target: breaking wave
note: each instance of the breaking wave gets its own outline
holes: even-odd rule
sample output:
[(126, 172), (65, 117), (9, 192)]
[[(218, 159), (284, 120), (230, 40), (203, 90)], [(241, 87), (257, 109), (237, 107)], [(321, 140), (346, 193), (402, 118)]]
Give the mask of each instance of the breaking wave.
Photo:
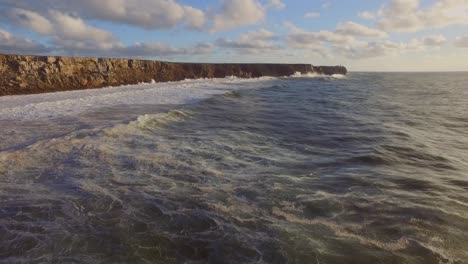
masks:
[(298, 72), (296, 72), (292, 75), (288, 77), (293, 78), (312, 78), (331, 79), (346, 79), (346, 75), (338, 74), (328, 75), (315, 73), (313, 72), (304, 73)]
[(190, 113), (179, 110), (172, 110), (167, 113), (146, 115), (139, 116), (136, 121), (132, 122), (131, 125), (135, 125), (141, 128), (149, 128), (160, 127), (165, 126), (173, 122), (182, 121), (190, 116)]
[[(468, 100), (463, 84), (467, 82), (465, 75), (433, 75), (351, 74), (346, 80), (326, 81), (320, 78), (287, 78), (240, 83), (236, 81), (216, 83), (200, 81), (200, 92), (205, 85), (212, 95), (195, 103), (175, 106), (118, 104), (84, 113), (82, 107), (73, 118), (45, 117), (46, 108), (41, 108), (43, 97), (27, 97), (39, 104), (41, 120), (8, 122), (9, 127), (1, 126), (0, 173), (0, 262), (91, 263), (334, 263), (462, 263), (468, 256), (466, 251), (468, 220), (466, 129), (465, 117)], [(137, 86), (134, 95), (124, 88), (121, 95), (110, 94), (111, 99), (126, 95), (129, 102), (151, 95), (165, 95), (149, 84), (148, 89)], [(67, 95), (58, 95), (57, 101), (74, 100)], [(187, 82), (188, 91), (193, 91), (193, 82)], [(166, 88), (183, 87), (181, 82)]]

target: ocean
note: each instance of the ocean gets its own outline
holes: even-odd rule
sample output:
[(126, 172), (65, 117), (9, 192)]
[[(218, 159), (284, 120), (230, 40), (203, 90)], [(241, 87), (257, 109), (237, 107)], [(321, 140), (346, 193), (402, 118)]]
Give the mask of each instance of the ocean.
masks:
[(48, 94), (0, 97), (0, 263), (360, 263), (468, 263), (468, 75), (464, 73), (351, 73), (346, 76), (299, 76), (282, 78), (190, 80)]

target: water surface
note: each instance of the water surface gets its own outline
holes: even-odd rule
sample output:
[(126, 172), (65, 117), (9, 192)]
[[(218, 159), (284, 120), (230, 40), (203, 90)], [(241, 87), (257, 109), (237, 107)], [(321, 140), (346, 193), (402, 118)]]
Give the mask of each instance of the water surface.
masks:
[(370, 263), (467, 263), (468, 253), (468, 75), (461, 73), (426, 74), (372, 73), (353, 73), (345, 78), (286, 78), (203, 80), (54, 94), (0, 98), (0, 262), (7, 263)]

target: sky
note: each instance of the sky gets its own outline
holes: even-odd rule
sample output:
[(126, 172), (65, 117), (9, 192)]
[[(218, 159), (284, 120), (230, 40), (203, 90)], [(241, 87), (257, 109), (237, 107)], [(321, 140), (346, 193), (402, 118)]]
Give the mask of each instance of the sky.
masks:
[(315, 65), (346, 65), (350, 71), (468, 71), (468, 0), (242, 0), (0, 0), (0, 53), (12, 54), (116, 57), (152, 59), (189, 62), (308, 63)]

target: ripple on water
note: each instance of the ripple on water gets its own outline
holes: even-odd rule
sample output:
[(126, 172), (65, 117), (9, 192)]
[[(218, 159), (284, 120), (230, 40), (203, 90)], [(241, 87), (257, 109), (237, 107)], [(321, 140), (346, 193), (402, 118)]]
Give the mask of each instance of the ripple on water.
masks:
[[(300, 78), (248, 81), (215, 81), (168, 84), (159, 93), (155, 87), (142, 86), (133, 93), (122, 87), (117, 94), (108, 93), (84, 100), (91, 103), (109, 99), (107, 108), (92, 108), (93, 113), (80, 114), (81, 106), (65, 93), (54, 99), (71, 100), (69, 107), (75, 116), (47, 118), (43, 114), (58, 104), (51, 102), (40, 104), (33, 113), (37, 122), (22, 120), (0, 132), (0, 262), (77, 263), (418, 263), (462, 263), (467, 258), (468, 229), (467, 162), (463, 113), (467, 114), (468, 99), (459, 85), (467, 81), (464, 75), (435, 75), (361, 74), (355, 73), (344, 79)], [(159, 108), (152, 105), (116, 105), (125, 96), (131, 103), (140, 100), (151, 103), (180, 101), (187, 96), (171, 90), (172, 86), (196, 92), (199, 98), (219, 94), (197, 104)], [(16, 98), (26, 106), (8, 110), (4, 104), (0, 112), (15, 116), (34, 106)], [(453, 97), (450, 106), (444, 106), (439, 96)], [(177, 97), (157, 99), (162, 95)]]

